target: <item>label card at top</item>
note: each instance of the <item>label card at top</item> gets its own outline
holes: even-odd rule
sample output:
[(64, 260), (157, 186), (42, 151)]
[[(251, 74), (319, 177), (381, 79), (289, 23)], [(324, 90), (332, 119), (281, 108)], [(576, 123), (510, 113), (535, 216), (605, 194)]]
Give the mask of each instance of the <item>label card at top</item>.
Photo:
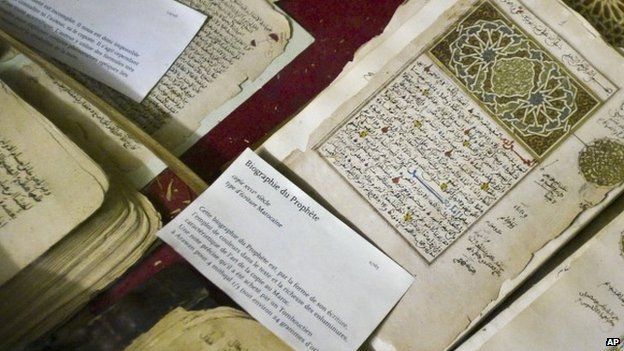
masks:
[(0, 0), (0, 28), (30, 46), (109, 86), (137, 102), (141, 102), (166, 72), (206, 21), (205, 15), (173, 0), (109, 0), (105, 1), (89, 0)]

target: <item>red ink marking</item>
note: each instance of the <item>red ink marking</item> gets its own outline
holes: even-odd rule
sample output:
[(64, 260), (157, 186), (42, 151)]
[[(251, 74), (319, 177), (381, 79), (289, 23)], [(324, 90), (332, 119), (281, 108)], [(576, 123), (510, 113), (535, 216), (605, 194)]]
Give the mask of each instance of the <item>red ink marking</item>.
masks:
[(530, 167), (534, 165), (535, 164), (535, 160), (530, 160), (525, 158), (516, 151), (514, 146), (515, 142), (515, 141), (503, 138), (502, 140), (504, 149), (512, 151), (517, 157), (521, 159), (524, 164)]

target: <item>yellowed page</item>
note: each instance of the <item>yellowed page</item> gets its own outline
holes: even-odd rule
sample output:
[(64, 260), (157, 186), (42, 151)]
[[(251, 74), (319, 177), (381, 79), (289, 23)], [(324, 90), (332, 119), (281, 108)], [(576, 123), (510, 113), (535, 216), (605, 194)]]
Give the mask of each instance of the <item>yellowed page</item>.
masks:
[(0, 349), (19, 349), (23, 346), (27, 345), (67, 320), (84, 306), (93, 296), (113, 282), (142, 257), (146, 254), (156, 239), (155, 233), (161, 227), (160, 216), (146, 198), (137, 192), (117, 183), (113, 183), (104, 203), (100, 209), (88, 219), (8, 282), (0, 287), (0, 317), (4, 322), (0, 327)]
[(458, 349), (459, 351), (478, 350), (575, 350), (615, 350), (616, 348), (607, 346), (607, 338), (622, 338), (624, 334), (624, 248), (624, 215), (620, 215), (561, 265), (527, 292), (517, 301)]
[[(318, 194), (326, 204), (415, 276), (416, 282), (373, 337), (370, 347), (377, 350), (443, 350), (487, 313), (618, 193), (624, 176), (619, 167), (623, 149), (621, 113), (624, 97), (621, 90), (623, 60), (618, 54), (589, 31), (576, 15), (558, 2), (495, 0), (487, 1), (442, 1), (429, 3), (409, 21), (429, 23), (411, 43), (366, 86), (329, 116), (322, 106), (304, 112), (306, 119), (297, 117), (262, 148), (264, 156), (284, 163), (300, 181), (301, 185)], [(353, 92), (346, 87), (332, 103)]]
[(3, 252), (0, 270), (0, 283), (5, 282), (20, 270), (31, 262), (91, 215), (102, 203), (108, 184), (100, 168), (39, 113), (16, 96), (7, 86), (0, 82), (0, 179), (0, 248)]
[(156, 157), (144, 146), (119, 127), (106, 115), (62, 82), (52, 77), (40, 67), (32, 62), (24, 65), (15, 64), (3, 70), (0, 67), (0, 78), (8, 84), (17, 93), (51, 121), (101, 165), (113, 171), (123, 171), (128, 182), (135, 184), (137, 188), (141, 188), (156, 175), (149, 169), (152, 164), (160, 163)]
[(243, 312), (227, 307), (221, 307), (203, 311), (186, 311), (182, 308), (178, 308), (170, 312), (150, 330), (137, 338), (125, 351), (158, 350), (227, 350), (231, 349), (242, 350), (269, 351), (286, 351), (291, 349), (262, 325)]
[[(436, 22), (443, 12), (451, 6), (454, 0), (438, 0), (434, 2), (430, 2), (423, 0), (411, 0), (400, 9), (392, 20), (388, 30), (362, 47), (356, 54), (354, 62), (348, 64), (336, 80), (313, 100), (294, 118), (266, 141), (263, 147), (270, 150), (272, 155), (279, 159), (285, 158), (294, 149), (305, 150), (308, 140), (307, 135), (317, 128), (324, 120), (338, 109), (340, 105), (355, 95), (368, 84), (374, 77), (380, 73), (384, 66), (401, 52), (414, 38), (420, 34), (430, 25)], [(411, 11), (409, 17), (404, 11)], [(425, 11), (419, 11), (424, 7)]]

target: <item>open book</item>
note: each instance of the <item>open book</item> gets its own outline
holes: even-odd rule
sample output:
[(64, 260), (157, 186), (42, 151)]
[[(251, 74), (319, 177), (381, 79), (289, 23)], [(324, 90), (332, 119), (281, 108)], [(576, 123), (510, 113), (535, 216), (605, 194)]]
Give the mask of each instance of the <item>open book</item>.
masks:
[(3, 108), (0, 112), (0, 180), (2, 187), (0, 218), (0, 241), (3, 253), (0, 271), (0, 284), (7, 281), (96, 211), (101, 205), (109, 185), (106, 177), (101, 169), (46, 119), (16, 96), (4, 83), (0, 82), (0, 104)]
[(376, 350), (441, 350), (449, 348), (507, 296), (621, 192), (624, 179), (624, 121), (621, 114), (624, 59), (592, 30), (590, 25), (562, 3), (555, 1), (484, 0), (416, 2), (407, 5), (418, 9), (393, 22), (394, 29), (384, 34), (328, 89), (260, 148), (260, 153), (321, 200), (415, 277), (416, 281), (372, 338), (369, 347)]
[(102, 169), (54, 125), (10, 90), (6, 84), (0, 81), (0, 100), (2, 107), (0, 122), (0, 144), (1, 154), (0, 181), (3, 187), (0, 233), (0, 249), (2, 256), (0, 290), (0, 312), (3, 322), (0, 328), (0, 349), (10, 349), (28, 343), (65, 320), (87, 303), (93, 296), (120, 276), (144, 254), (155, 240), (155, 233), (160, 227), (160, 217), (151, 204), (116, 173), (105, 174)]

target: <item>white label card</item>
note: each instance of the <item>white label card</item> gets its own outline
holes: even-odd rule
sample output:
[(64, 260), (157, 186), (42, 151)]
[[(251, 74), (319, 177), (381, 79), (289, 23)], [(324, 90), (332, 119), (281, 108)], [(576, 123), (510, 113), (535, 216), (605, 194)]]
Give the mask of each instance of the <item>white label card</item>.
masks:
[(250, 314), (296, 350), (356, 350), (374, 330), (413, 282), (412, 276), (330, 213), (248, 148), (209, 189), (159, 232), (159, 236), (189, 261), (210, 280), (222, 289)]
[(167, 71), (202, 26), (207, 16), (173, 0), (37, 0), (0, 0), (0, 27), (25, 43), (99, 81), (140, 103)]

